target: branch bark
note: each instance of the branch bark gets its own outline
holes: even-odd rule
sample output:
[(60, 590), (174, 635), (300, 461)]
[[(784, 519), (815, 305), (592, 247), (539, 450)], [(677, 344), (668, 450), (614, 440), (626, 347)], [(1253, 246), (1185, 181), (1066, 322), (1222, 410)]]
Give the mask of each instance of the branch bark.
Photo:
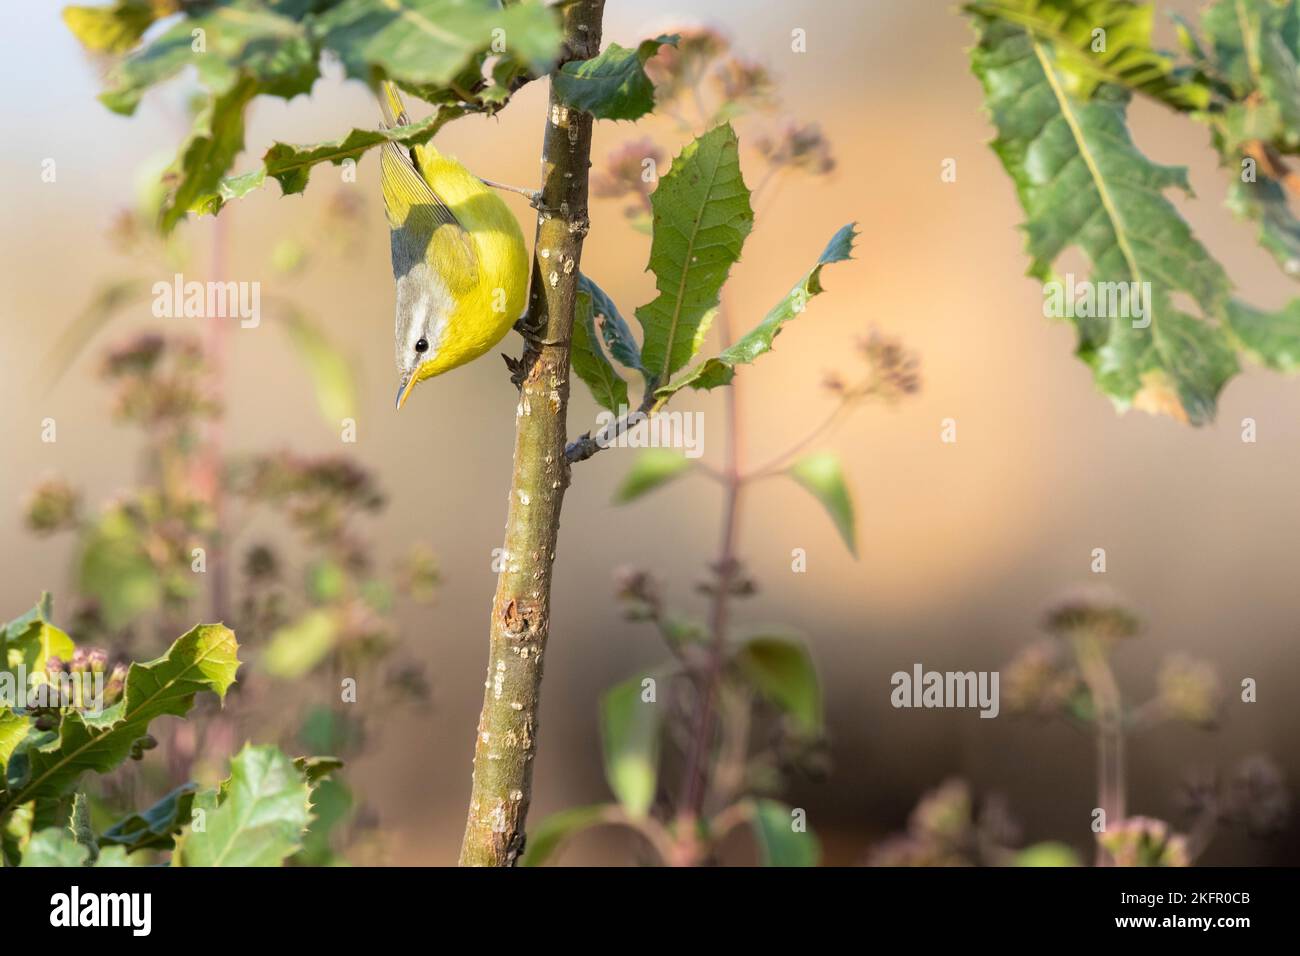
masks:
[[(516, 417), (516, 440), (502, 563), (492, 609), (487, 679), (476, 744), (471, 801), (460, 857), (460, 865), (512, 866), (522, 853), (536, 747), (542, 667), (549, 630), (551, 577), (563, 496), (570, 479), (565, 447), (570, 370), (570, 342), (583, 241), (588, 228), (587, 206), (592, 116), (566, 108), (551, 90), (543, 148), (543, 177), (529, 307), (524, 325), (534, 331), (517, 366), (521, 382)], [(565, 60), (591, 58), (599, 52), (604, 0), (579, 0), (564, 7)]]

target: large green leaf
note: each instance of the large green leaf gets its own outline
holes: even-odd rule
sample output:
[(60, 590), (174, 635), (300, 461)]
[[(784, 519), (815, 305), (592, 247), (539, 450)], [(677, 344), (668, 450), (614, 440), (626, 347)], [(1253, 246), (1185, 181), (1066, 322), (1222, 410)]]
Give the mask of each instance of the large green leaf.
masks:
[(29, 763), (26, 781), (0, 805), (0, 815), (19, 804), (35, 799), (61, 797), (69, 791), (84, 771), (108, 772), (127, 758), (134, 742), (146, 734), (151, 720), (165, 715), (182, 716), (188, 712), (197, 693), (207, 691), (223, 699), (239, 668), (238, 648), (233, 631), (221, 625), (199, 625), (175, 641), (164, 655), (147, 663), (133, 663), (128, 670), (123, 698), (96, 717), (70, 712), (61, 721), (58, 737), (51, 742), (25, 751)]
[(792, 717), (801, 730), (810, 735), (820, 733), (822, 726), (822, 697), (820, 683), (811, 656), (803, 642), (793, 638), (777, 636), (758, 636), (748, 640), (736, 651), (735, 660), (743, 675), (756, 690)]
[(356, 161), (367, 152), (387, 142), (409, 145), (425, 143), (453, 116), (454, 112), (438, 111), (421, 120), (387, 130), (354, 128), (342, 139), (309, 145), (295, 145), (277, 141), (263, 154), (261, 167), (251, 172), (223, 178), (193, 203), (192, 210), (202, 214), (217, 214), (227, 201), (241, 198), (265, 184), (268, 175), (279, 183), (283, 195), (297, 194), (305, 190), (314, 166), (327, 162), (337, 166), (348, 160)]
[(644, 817), (653, 803), (657, 786), (662, 709), (658, 701), (642, 701), (642, 678), (635, 677), (613, 687), (603, 695), (600, 705), (600, 721), (606, 778), (612, 790), (629, 815), (634, 818)]
[(553, 90), (567, 106), (590, 113), (597, 119), (636, 120), (654, 109), (654, 86), (644, 69), (645, 64), (664, 45), (676, 45), (677, 35), (663, 35), (641, 42), (634, 51), (612, 42), (595, 58), (567, 62), (551, 76)]
[(843, 227), (834, 235), (814, 265), (776, 306), (770, 310), (759, 324), (718, 355), (697, 365), (677, 379), (658, 388), (655, 394), (658, 399), (665, 400), (682, 388), (710, 389), (731, 383), (737, 365), (752, 363), (756, 358), (772, 349), (774, 340), (786, 322), (801, 314), (806, 308), (809, 300), (823, 291), (819, 273), (825, 265), (850, 259), (856, 233), (854, 223)]
[(525, 853), (519, 864), (524, 867), (542, 866), (552, 858), (563, 843), (578, 832), (607, 821), (612, 805), (593, 805), (571, 808), (551, 815), (528, 831)]
[(197, 785), (191, 782), (176, 788), (146, 810), (128, 815), (106, 830), (99, 838), (100, 845), (124, 847), (128, 852), (144, 849), (167, 850), (173, 848), (176, 835), (190, 821)]
[(201, 832), (192, 828), (178, 840), (172, 865), (196, 867), (279, 866), (301, 848), (304, 832), (310, 821), (310, 788), (304, 774), (295, 767), (292, 760), (274, 747), (247, 745), (231, 762), (231, 777), (223, 783), (214, 807), (209, 796)]
[(1053, 47), (1059, 67), (1068, 73), (1072, 94), (1086, 100), (1099, 84), (1113, 84), (1144, 93), (1180, 110), (1203, 110), (1210, 104), (1211, 90), (1207, 83), (1175, 68), (1172, 58), (1154, 49), (1152, 37), (1154, 6), (1129, 0), (974, 0), (965, 9), (983, 17), (1005, 21), (1030, 31), (1034, 37)]
[(349, 75), (369, 82), (378, 70), (386, 76), (406, 83), (442, 86), (458, 77), (476, 57), (489, 52), (508, 52), (538, 73), (546, 72), (558, 53), (562, 37), (556, 15), (539, 2), (516, 2), (504, 7), (495, 0), (345, 0), (316, 18), (323, 45), (337, 53)]
[(705, 133), (682, 150), (651, 196), (654, 226), (649, 268), (655, 273), (658, 296), (635, 312), (644, 330), (642, 357), (647, 374), (655, 383), (667, 382), (673, 373), (687, 364), (698, 347), (697, 333), (706, 315), (718, 304), (719, 294), (732, 265), (739, 260), (743, 244), (753, 225), (750, 193), (741, 176), (736, 135), (729, 123)]
[(856, 557), (856, 535), (854, 511), (852, 501), (839, 459), (832, 453), (826, 452), (813, 454), (800, 459), (790, 466), (788, 473), (795, 481), (811, 493), (822, 505), (830, 517), (849, 551)]
[(318, 74), (318, 53), (305, 17), (315, 0), (214, 0), (194, 7), (194, 12), (175, 21), (170, 27), (114, 67), (107, 76), (107, 88), (100, 98), (111, 110), (128, 115), (134, 112), (143, 94), (153, 86), (171, 79), (187, 66), (194, 67), (202, 84), (216, 97), (229, 92), (244, 78), (256, 82), (257, 92), (289, 98), (309, 91)]
[(171, 172), (177, 181), (163, 205), (160, 218), (160, 228), (165, 235), (189, 212), (202, 204), (219, 186), (224, 175), (244, 147), (244, 110), (258, 91), (255, 80), (244, 78), (226, 91), (211, 98), (196, 117), (189, 137), (183, 145)]
[(812, 830), (806, 829), (801, 832), (795, 829), (792, 808), (775, 800), (761, 799), (753, 801), (753, 824), (759, 846), (762, 865), (773, 867), (817, 867), (821, 854), (820, 843)]
[(587, 385), (598, 404), (616, 414), (621, 414), (628, 406), (628, 394), (627, 383), (618, 373), (605, 353), (595, 327), (595, 316), (591, 292), (580, 288), (577, 295), (571, 347), (571, 361), (573, 370)]
[[(1122, 408), (1132, 405), (1199, 423), (1212, 419), (1219, 390), (1237, 369), (1235, 355), (1218, 323), (1228, 299), (1229, 283), (1221, 267), (1200, 244), (1164, 193), (1171, 186), (1189, 191), (1185, 168), (1155, 165), (1136, 149), (1126, 128), (1127, 93), (1114, 86), (1100, 86), (1090, 101), (1079, 101), (1068, 93), (1050, 47), (1018, 25), (976, 16), (979, 43), (972, 55), (973, 70), (984, 85), (987, 105), (999, 134), (992, 146), (1013, 179), (1025, 212), (1032, 275), (1046, 282), (1052, 278), (1052, 266), (1070, 247), (1079, 246), (1091, 262), (1093, 288), (1150, 290), (1141, 319), (1132, 307), (1127, 314), (1075, 318), (1081, 357), (1092, 367), (1098, 386)], [(1199, 319), (1179, 310), (1173, 302), (1179, 295), (1196, 304), (1203, 314)]]
[(632, 467), (616, 491), (613, 499), (616, 504), (627, 503), (683, 475), (692, 468), (692, 461), (679, 452), (663, 449), (648, 449), (638, 452)]

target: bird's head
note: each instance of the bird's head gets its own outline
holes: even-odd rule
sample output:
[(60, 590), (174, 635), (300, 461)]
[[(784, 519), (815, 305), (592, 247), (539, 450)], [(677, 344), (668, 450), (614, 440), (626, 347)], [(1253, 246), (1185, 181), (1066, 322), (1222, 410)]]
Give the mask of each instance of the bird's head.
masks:
[(399, 378), (396, 407), (400, 409), (418, 382), (435, 374), (435, 364), (453, 306), (444, 286), (426, 264), (419, 264), (398, 280), (395, 334), (395, 355)]

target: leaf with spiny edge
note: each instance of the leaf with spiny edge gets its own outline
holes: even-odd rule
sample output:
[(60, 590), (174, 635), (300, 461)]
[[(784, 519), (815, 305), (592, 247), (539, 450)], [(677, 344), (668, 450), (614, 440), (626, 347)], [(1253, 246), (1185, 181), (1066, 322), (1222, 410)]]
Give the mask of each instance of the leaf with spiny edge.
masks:
[(761, 355), (771, 351), (775, 339), (787, 322), (804, 312), (810, 299), (824, 291), (819, 274), (825, 265), (850, 259), (856, 235), (855, 223), (843, 227), (834, 235), (817, 261), (780, 303), (773, 307), (759, 324), (718, 355), (697, 365), (676, 380), (658, 388), (655, 393), (657, 400), (664, 401), (684, 387), (707, 390), (732, 382), (737, 365), (751, 363)]
[(590, 113), (595, 119), (635, 120), (651, 112), (655, 106), (654, 86), (644, 69), (646, 62), (665, 45), (676, 46), (679, 37), (674, 34), (643, 40), (633, 51), (612, 42), (594, 58), (567, 62), (552, 75), (552, 86), (557, 96), (569, 107)]
[(113, 111), (126, 115), (133, 114), (145, 92), (154, 86), (172, 79), (187, 66), (194, 66), (201, 84), (214, 96), (223, 96), (244, 80), (253, 82), (257, 92), (288, 99), (309, 91), (318, 75), (319, 49), (314, 40), (307, 15), (314, 0), (276, 0), (270, 4), (253, 0), (219, 0), (193, 9), (152, 40), (114, 66), (106, 78), (107, 88), (99, 99)]
[(344, 0), (316, 17), (316, 29), (323, 45), (337, 54), (349, 76), (369, 82), (377, 72), (405, 83), (443, 86), (456, 78), (475, 57), (487, 52), (508, 52), (538, 74), (547, 72), (560, 50), (562, 35), (557, 17), (551, 9), (538, 2), (516, 2), (504, 7), (493, 0)]
[(739, 260), (743, 245), (754, 223), (749, 191), (741, 175), (736, 134), (729, 124), (719, 125), (684, 147), (651, 196), (654, 223), (649, 268), (656, 275), (657, 298), (635, 311), (644, 333), (641, 357), (648, 376), (662, 383), (691, 360), (698, 342), (696, 334), (704, 318), (718, 303), (720, 291), (732, 266)]
[(304, 192), (314, 167), (327, 162), (337, 166), (349, 160), (355, 162), (371, 150), (388, 142), (409, 146), (428, 142), (443, 125), (458, 114), (454, 112), (438, 111), (421, 120), (388, 130), (355, 128), (339, 140), (307, 145), (295, 145), (277, 141), (264, 153), (260, 168), (246, 173), (223, 178), (193, 203), (193, 211), (214, 216), (230, 200), (242, 198), (265, 184), (268, 176), (280, 184), (282, 196)]
[(172, 860), (172, 866), (206, 867), (279, 866), (302, 847), (304, 833), (310, 822), (310, 786), (305, 772), (297, 768), (292, 760), (273, 746), (254, 746), (250, 744), (231, 760), (231, 775), (216, 792), (206, 791), (197, 801), (205, 811), (203, 829), (199, 831), (192, 828), (179, 838)]
[[(1030, 274), (1048, 283), (1053, 265), (1070, 247), (1078, 245), (1092, 263), (1091, 281), (1144, 290), (1145, 316), (1076, 317), (1080, 356), (1092, 367), (1098, 386), (1122, 408), (1132, 406), (1201, 424), (1212, 419), (1218, 392), (1237, 369), (1235, 355), (1218, 321), (1226, 307), (1230, 286), (1224, 271), (1199, 242), (1164, 193), (1173, 186), (1190, 193), (1185, 168), (1155, 165), (1133, 145), (1126, 126), (1127, 92), (1113, 86), (1100, 86), (1090, 101), (1080, 102), (1066, 91), (1049, 47), (1017, 25), (975, 16), (979, 42), (972, 54), (972, 68), (985, 87), (986, 103), (999, 134), (992, 145), (1014, 182), (1026, 213)], [(1202, 317), (1187, 316), (1172, 304), (1179, 295), (1200, 306)]]
[(1212, 89), (1204, 80), (1175, 67), (1173, 59), (1153, 48), (1152, 32), (1154, 9), (1149, 5), (1123, 0), (976, 0), (965, 5), (966, 12), (1020, 26), (1051, 46), (1057, 55), (1057, 66), (1068, 74), (1071, 94), (1087, 100), (1100, 84), (1112, 84), (1143, 93), (1181, 111), (1203, 110), (1210, 105)]
[(63, 716), (57, 736), (45, 744), (24, 749), (28, 764), (25, 782), (0, 805), (0, 816), (17, 805), (35, 799), (61, 797), (74, 787), (82, 772), (108, 772), (128, 758), (133, 743), (146, 734), (151, 721), (162, 716), (185, 716), (198, 692), (211, 692), (223, 699), (240, 665), (234, 633), (222, 625), (199, 625), (175, 641), (166, 653), (151, 662), (130, 664), (122, 699), (95, 717), (73, 711)]

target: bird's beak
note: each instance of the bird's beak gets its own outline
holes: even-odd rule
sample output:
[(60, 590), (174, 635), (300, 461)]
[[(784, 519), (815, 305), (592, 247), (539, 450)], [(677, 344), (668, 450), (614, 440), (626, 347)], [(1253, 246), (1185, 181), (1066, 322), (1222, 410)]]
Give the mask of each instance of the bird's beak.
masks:
[(400, 378), (396, 401), (396, 408), (400, 409), (408, 398), (417, 381), (416, 377), (413, 371), (403, 373)]

